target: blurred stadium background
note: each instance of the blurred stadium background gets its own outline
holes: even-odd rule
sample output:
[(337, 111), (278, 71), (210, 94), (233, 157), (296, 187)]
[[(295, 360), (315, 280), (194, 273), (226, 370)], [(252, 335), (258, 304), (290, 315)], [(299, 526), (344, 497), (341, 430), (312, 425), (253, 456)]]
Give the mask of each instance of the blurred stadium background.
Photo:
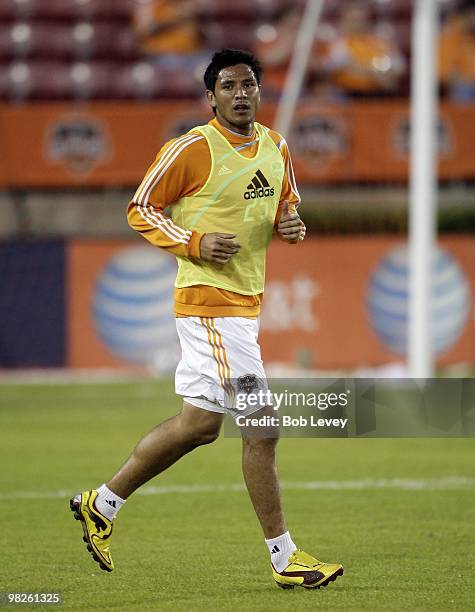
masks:
[[(162, 143), (209, 118), (200, 76), (213, 50), (230, 45), (255, 51), (266, 68), (260, 121), (273, 125), (306, 1), (295, 0), (0, 0), (0, 416), (2, 479), (0, 498), (1, 548), (0, 581), (1, 590), (63, 592), (65, 609), (156, 610), (341, 610), (473, 610), (474, 520), (473, 438), (460, 439), (452, 422), (429, 439), (283, 439), (279, 445), (279, 468), (287, 517), (295, 541), (320, 558), (345, 563), (345, 578), (321, 592), (282, 592), (270, 582), (267, 553), (243, 486), (239, 463), (240, 440), (227, 438), (192, 453), (139, 492), (121, 512), (112, 545), (117, 571), (105, 577), (94, 567), (80, 540), (80, 530), (68, 511), (68, 496), (102, 482), (118, 468), (136, 438), (178, 410), (171, 374), (179, 356), (172, 307), (175, 261), (136, 236), (126, 225), (125, 207)], [(384, 377), (406, 373), (409, 262), (407, 249), (412, 0), (324, 0), (295, 114), (288, 135), (309, 238), (294, 250), (276, 241), (271, 248), (261, 328), (262, 353), (270, 375), (349, 373)], [(439, 2), (438, 248), (432, 259), (431, 332), (438, 374), (473, 376), (475, 357), (475, 189), (475, 2)]]
[[(179, 355), (172, 313), (174, 260), (148, 246), (127, 227), (125, 206), (162, 143), (210, 117), (203, 95), (202, 72), (213, 50), (229, 45), (255, 51), (266, 68), (260, 120), (272, 126), (306, 1), (300, 0), (0, 0), (0, 365), (4, 375), (19, 369), (122, 370), (171, 372)], [(370, 0), (364, 1), (324, 1), (296, 111), (288, 136), (303, 201), (302, 214), (309, 229), (309, 239), (291, 255), (283, 244), (274, 244), (270, 255), (266, 297), (261, 321), (263, 355), (272, 372), (293, 369), (390, 374), (403, 371), (407, 347), (408, 265), (406, 245), (412, 0)], [(439, 248), (433, 259), (432, 304), (432, 340), (438, 367), (446, 372), (471, 372), (475, 358), (475, 326), (472, 297), (475, 280), (475, 9), (472, 2), (440, 1), (439, 67), (440, 113), (438, 133)]]

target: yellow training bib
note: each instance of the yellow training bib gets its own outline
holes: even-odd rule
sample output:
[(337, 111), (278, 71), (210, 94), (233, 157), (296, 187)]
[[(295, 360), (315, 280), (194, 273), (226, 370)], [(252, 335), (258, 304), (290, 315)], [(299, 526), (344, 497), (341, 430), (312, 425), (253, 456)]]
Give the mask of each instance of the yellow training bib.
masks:
[(171, 217), (178, 225), (202, 233), (223, 232), (237, 235), (235, 240), (241, 244), (241, 250), (224, 265), (193, 259), (178, 257), (178, 271), (175, 286), (179, 288), (197, 285), (208, 285), (246, 295), (255, 295), (264, 291), (266, 253), (272, 234), (275, 217), (280, 199), (284, 169), (282, 155), (263, 125), (255, 123), (259, 140), (258, 153), (252, 158), (243, 157), (211, 124), (192, 129), (201, 133), (207, 140), (211, 155), (211, 170), (207, 182), (197, 194), (182, 198), (171, 207)]

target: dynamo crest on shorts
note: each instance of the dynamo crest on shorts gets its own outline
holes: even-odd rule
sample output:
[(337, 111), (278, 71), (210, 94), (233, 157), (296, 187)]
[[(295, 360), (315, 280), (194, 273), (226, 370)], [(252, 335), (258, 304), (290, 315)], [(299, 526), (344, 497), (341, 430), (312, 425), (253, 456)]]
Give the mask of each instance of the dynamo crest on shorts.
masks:
[(238, 392), (248, 394), (257, 389), (259, 385), (258, 384), (257, 376), (253, 374), (245, 374), (247, 375), (240, 376), (237, 380), (237, 386)]

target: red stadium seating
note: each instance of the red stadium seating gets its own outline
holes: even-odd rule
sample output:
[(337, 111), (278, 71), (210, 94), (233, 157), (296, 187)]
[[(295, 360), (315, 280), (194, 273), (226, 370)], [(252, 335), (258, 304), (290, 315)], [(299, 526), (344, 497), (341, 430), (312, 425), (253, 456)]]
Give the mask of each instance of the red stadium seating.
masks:
[(114, 42), (115, 34), (115, 29), (112, 25), (102, 22), (97, 23), (84, 21), (80, 21), (75, 24), (71, 31), (72, 49), (74, 56), (84, 58), (91, 58), (108, 57), (113, 56), (112, 46)]
[(132, 8), (130, 0), (1, 0), (0, 17), (7, 19), (37, 18), (44, 19), (69, 20), (99, 18), (128, 20)]
[(208, 3), (206, 12), (215, 19), (219, 20), (224, 19), (244, 20), (254, 20), (274, 15), (288, 3), (279, 0), (233, 0), (232, 2), (228, 0), (214, 0)]
[[(140, 52), (132, 25), (133, 10), (136, 0), (0, 0), (0, 69), (1, 77), (0, 96), (12, 99), (51, 99), (82, 97), (108, 98), (116, 94), (120, 98), (190, 97), (199, 93), (194, 75), (183, 69), (176, 73), (160, 70), (143, 58)], [(304, 8), (308, 0), (200, 0), (200, 28), (204, 38), (204, 47), (210, 50), (230, 46), (254, 50), (256, 43), (256, 30), (260, 25), (273, 23), (287, 9)], [(408, 56), (410, 51), (410, 22), (413, 0), (367, 0), (375, 26), (394, 36), (403, 52)], [(319, 31), (336, 27), (340, 8), (349, 0), (325, 0)], [(41, 81), (48, 64), (54, 71), (50, 83)], [(443, 9), (454, 5), (457, 0), (441, 0)], [(86, 62), (85, 67), (77, 66), (76, 62)]]
[(89, 22), (79, 21), (72, 25), (67, 25), (62, 22), (38, 21), (20, 21), (0, 26), (0, 57), (12, 59), (16, 58), (29, 57), (37, 59), (46, 58), (63, 60), (67, 59), (84, 58), (135, 59), (138, 52), (134, 33), (130, 28), (104, 22)]
[(203, 26), (204, 33), (210, 47), (216, 49), (227, 47), (234, 47), (247, 49), (252, 51), (256, 43), (255, 30), (255, 25), (247, 23), (226, 21), (228, 22), (211, 22)]
[(39, 61), (31, 63), (20, 61), (10, 63), (6, 71), (6, 79), (5, 88), (3, 92), (3, 97), (13, 101), (17, 101), (39, 99), (63, 99), (68, 97), (68, 65), (64, 63), (48, 61)]
[(77, 99), (108, 98), (114, 97), (113, 85), (114, 71), (115, 66), (112, 62), (98, 61), (91, 62), (78, 62), (71, 65), (69, 72), (69, 78), (70, 96)]
[(120, 28), (116, 28), (113, 38), (111, 41), (111, 51), (118, 60), (125, 59), (131, 60), (134, 59), (138, 59), (140, 55), (139, 49), (135, 33), (130, 27), (122, 27)]
[(140, 99), (167, 98), (192, 98), (200, 94), (199, 82), (193, 72), (184, 70), (176, 71), (165, 70), (152, 62), (140, 61), (120, 66), (113, 79), (114, 95), (118, 98)]
[(114, 77), (114, 93), (116, 98), (137, 99), (151, 99), (158, 96), (160, 85), (160, 81), (159, 76), (153, 66), (149, 63), (144, 61), (134, 63), (126, 64), (120, 67)]
[(61, 59), (64, 57), (70, 37), (70, 31), (68, 28), (64, 33), (64, 26), (48, 23), (37, 23), (33, 21), (16, 21), (0, 29), (0, 40), (4, 40), (8, 43), (4, 53), (3, 50), (4, 44), (0, 41), (0, 47), (2, 47), (2, 56), (19, 59), (24, 57), (47, 58), (57, 57)]

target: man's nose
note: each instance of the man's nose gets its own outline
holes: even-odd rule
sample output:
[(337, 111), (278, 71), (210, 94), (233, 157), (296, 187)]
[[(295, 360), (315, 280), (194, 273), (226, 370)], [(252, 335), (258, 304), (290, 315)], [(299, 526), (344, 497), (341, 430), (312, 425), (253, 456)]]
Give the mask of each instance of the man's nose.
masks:
[(238, 86), (236, 90), (235, 98), (245, 98), (247, 97), (247, 93), (244, 87), (242, 86)]

